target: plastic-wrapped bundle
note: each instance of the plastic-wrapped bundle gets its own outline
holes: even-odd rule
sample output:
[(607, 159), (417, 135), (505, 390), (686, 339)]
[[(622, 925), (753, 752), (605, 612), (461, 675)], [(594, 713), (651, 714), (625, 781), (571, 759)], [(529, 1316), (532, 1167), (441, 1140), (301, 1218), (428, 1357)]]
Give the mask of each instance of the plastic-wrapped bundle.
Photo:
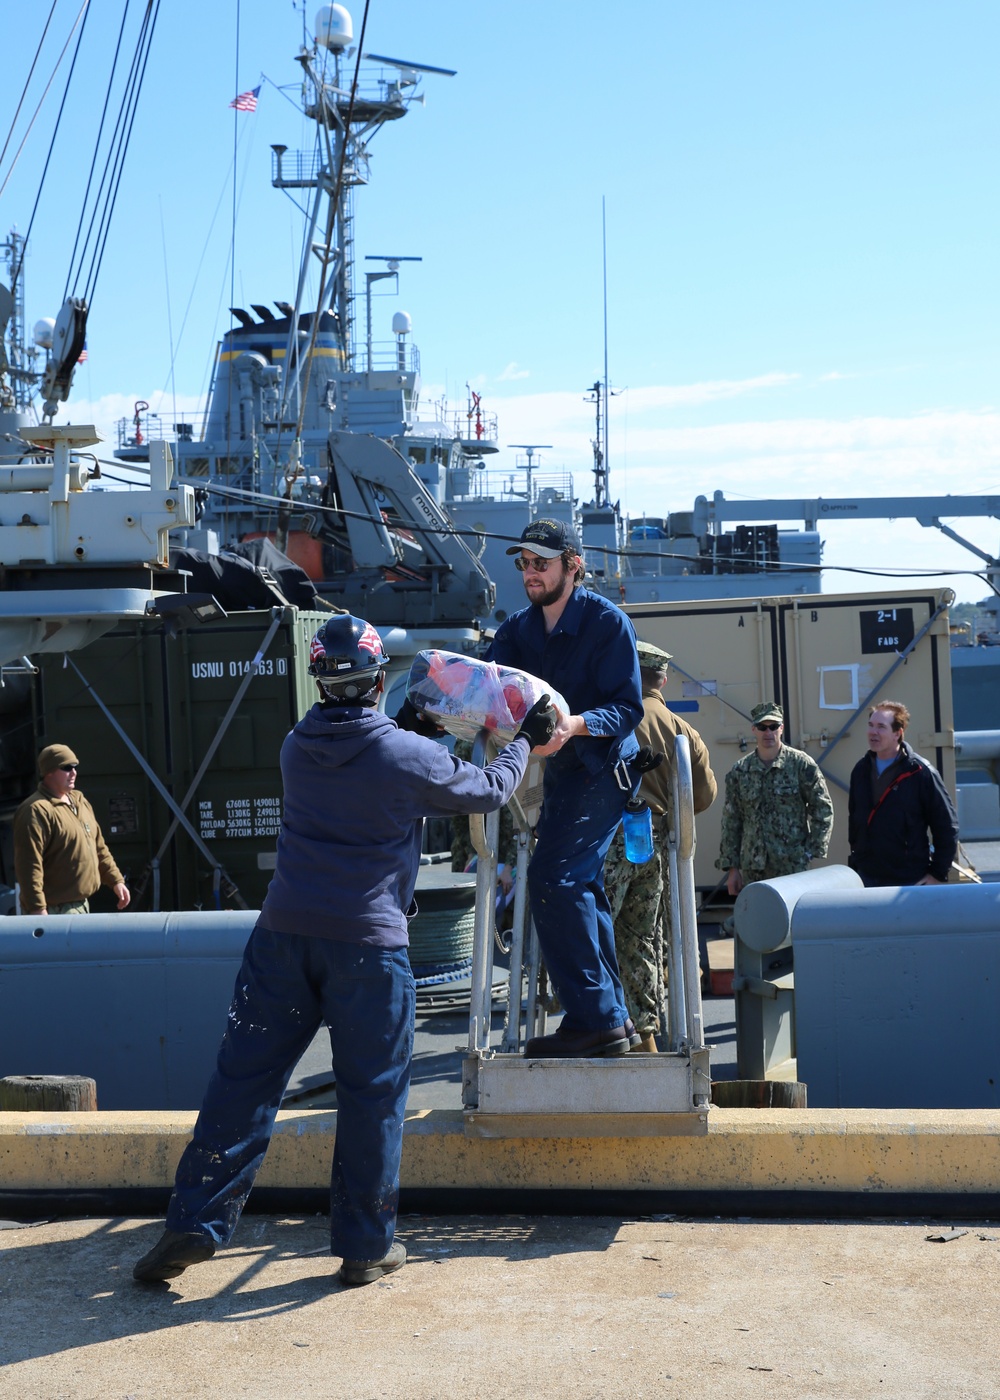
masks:
[(568, 710), (564, 698), (538, 678), (519, 670), (437, 649), (418, 652), (412, 663), (407, 688), (408, 697), (416, 709), (432, 718), (452, 735), (473, 741), (483, 727), (492, 733), (502, 747), (513, 739), (528, 711), (546, 693), (562, 711)]

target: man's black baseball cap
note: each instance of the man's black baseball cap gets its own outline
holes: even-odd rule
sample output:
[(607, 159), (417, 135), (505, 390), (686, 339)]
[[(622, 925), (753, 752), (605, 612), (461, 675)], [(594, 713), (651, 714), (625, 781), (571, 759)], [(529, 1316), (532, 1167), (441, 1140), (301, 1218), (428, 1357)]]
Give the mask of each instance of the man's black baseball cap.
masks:
[(579, 539), (574, 529), (567, 522), (550, 519), (537, 519), (529, 524), (522, 533), (519, 544), (505, 550), (508, 555), (520, 554), (526, 547), (543, 559), (557, 559), (565, 550), (572, 550), (579, 555), (581, 549)]

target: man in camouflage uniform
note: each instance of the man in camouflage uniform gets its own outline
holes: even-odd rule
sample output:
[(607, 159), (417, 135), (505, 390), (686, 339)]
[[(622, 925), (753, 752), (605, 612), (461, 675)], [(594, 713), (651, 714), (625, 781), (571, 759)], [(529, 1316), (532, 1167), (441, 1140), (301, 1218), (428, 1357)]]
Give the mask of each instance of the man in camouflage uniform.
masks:
[(653, 812), (654, 858), (638, 866), (625, 858), (623, 830), (618, 828), (606, 859), (604, 881), (612, 913), (619, 968), (627, 1006), (642, 1042), (634, 1049), (656, 1051), (655, 1037), (663, 995), (665, 947), (664, 932), (669, 938), (670, 892), (667, 848), (671, 789), (671, 764), (676, 734), (685, 734), (690, 744), (695, 813), (708, 809), (718, 792), (706, 746), (697, 731), (667, 708), (662, 692), (667, 676), (669, 654), (641, 640), (638, 644), (644, 716), (635, 732), (638, 742), (666, 755), (665, 763), (643, 775), (639, 795)]
[(726, 872), (728, 893), (735, 898), (746, 883), (804, 871), (813, 859), (825, 859), (833, 826), (833, 808), (823, 775), (815, 761), (807, 754), (783, 744), (783, 708), (771, 702), (763, 702), (750, 711), (756, 749), (739, 760), (726, 775), (726, 794), (722, 820), (721, 852), (715, 866)]

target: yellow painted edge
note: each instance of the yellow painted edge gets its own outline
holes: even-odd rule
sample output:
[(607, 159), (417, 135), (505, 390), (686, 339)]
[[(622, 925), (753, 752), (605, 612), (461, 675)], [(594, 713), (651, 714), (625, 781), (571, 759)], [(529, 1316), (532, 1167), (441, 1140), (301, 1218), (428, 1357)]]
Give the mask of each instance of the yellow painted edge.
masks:
[[(965, 1193), (1000, 1190), (1000, 1112), (981, 1110), (762, 1110), (713, 1108), (703, 1135), (629, 1134), (626, 1123), (616, 1135), (603, 1135), (607, 1121), (583, 1122), (574, 1137), (497, 1137), (468, 1135), (462, 1110), (425, 1110), (407, 1116), (401, 1183), (410, 1188), (633, 1190), (793, 1190)], [(95, 1113), (0, 1113), (0, 1190), (107, 1190), (168, 1187), (194, 1122), (194, 1112)], [(303, 1109), (281, 1113), (259, 1180), (261, 1186), (326, 1189), (337, 1113)]]

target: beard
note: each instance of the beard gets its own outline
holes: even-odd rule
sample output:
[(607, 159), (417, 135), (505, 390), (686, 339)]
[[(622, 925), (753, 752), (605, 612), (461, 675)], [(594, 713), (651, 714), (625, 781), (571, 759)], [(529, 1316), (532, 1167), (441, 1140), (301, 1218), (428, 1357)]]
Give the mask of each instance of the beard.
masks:
[(556, 602), (562, 597), (566, 586), (566, 580), (570, 570), (565, 561), (559, 560), (560, 572), (550, 579), (551, 570), (542, 575), (533, 575), (541, 579), (543, 586), (527, 593), (529, 603), (533, 605), (543, 607)]

